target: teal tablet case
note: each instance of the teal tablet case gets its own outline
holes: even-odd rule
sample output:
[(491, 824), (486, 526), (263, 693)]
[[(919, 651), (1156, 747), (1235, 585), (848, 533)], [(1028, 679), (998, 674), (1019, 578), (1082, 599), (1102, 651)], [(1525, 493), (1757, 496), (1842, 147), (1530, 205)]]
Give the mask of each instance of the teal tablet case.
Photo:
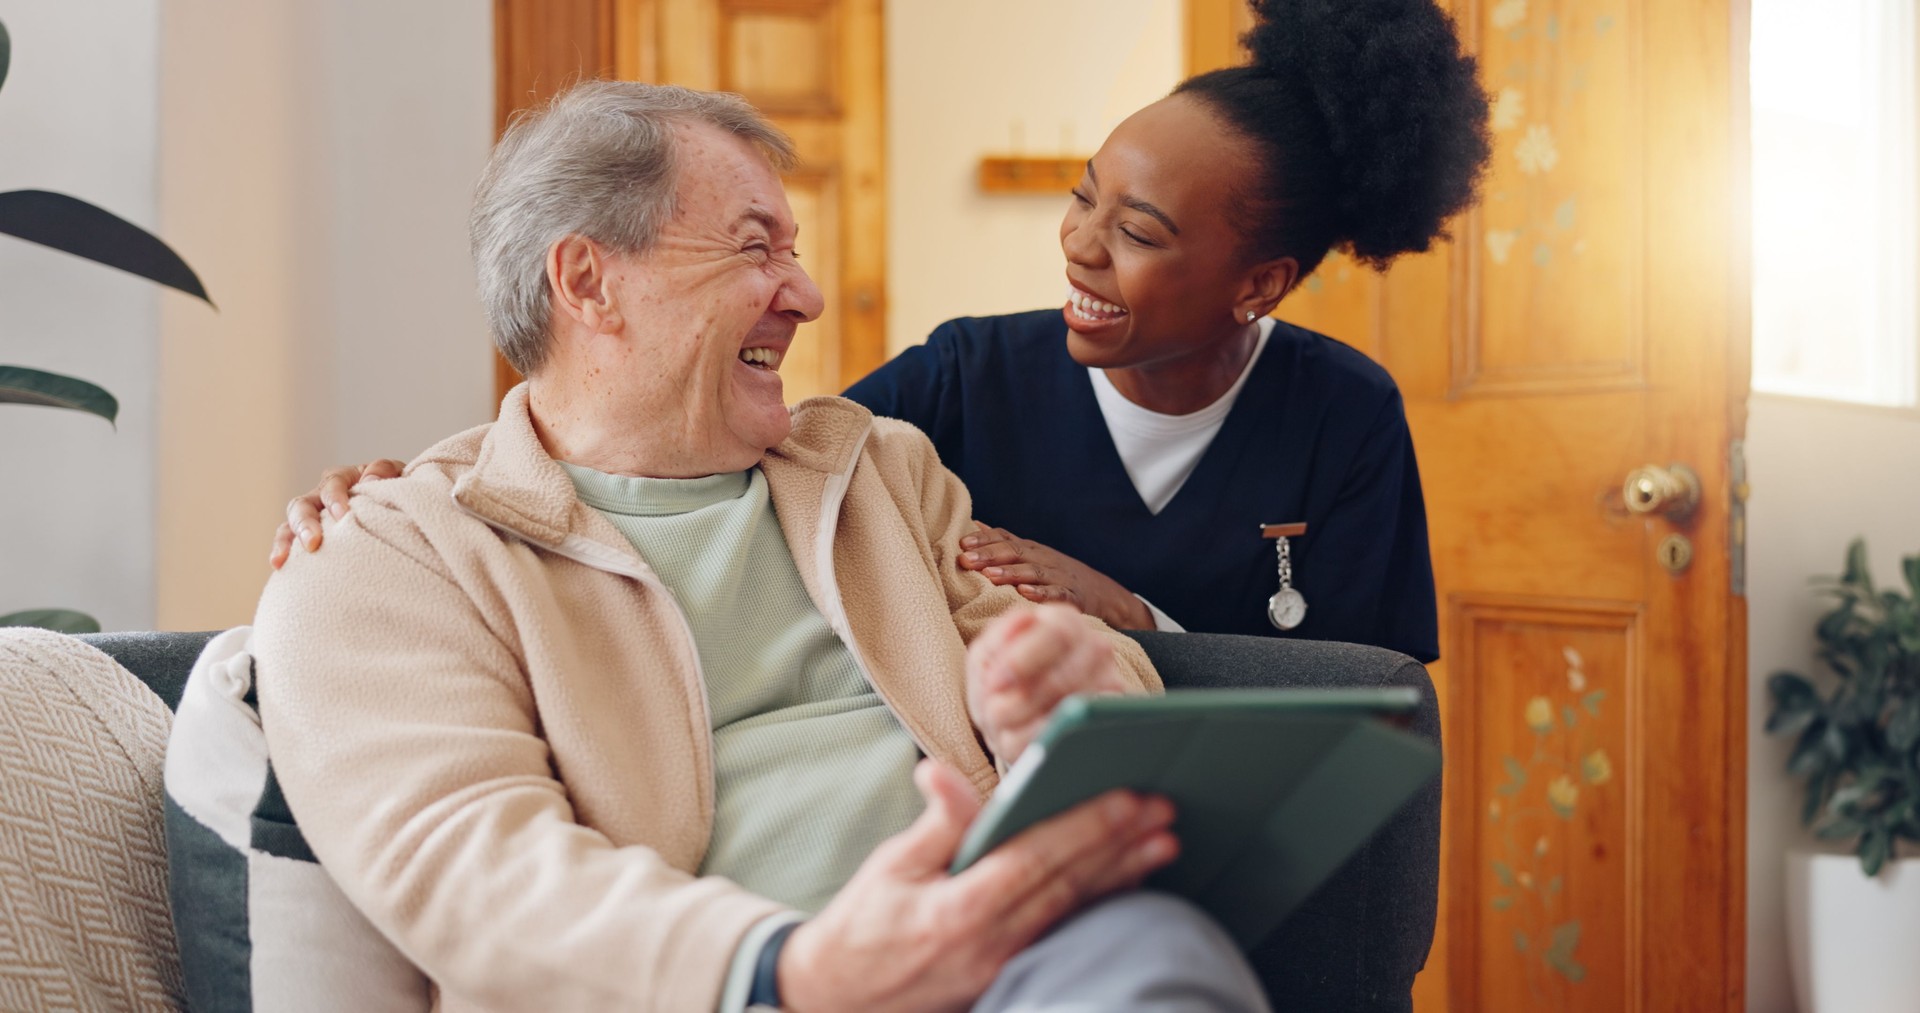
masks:
[(1206, 910), (1246, 949), (1256, 945), (1441, 768), (1440, 751), (1425, 739), (1392, 727), (1390, 720), (1419, 706), (1418, 692), (1410, 687), (1348, 690), (1188, 690), (1157, 697), (1073, 697), (1062, 703), (976, 819), (951, 867), (957, 874), (999, 844), (1038, 822), (1113, 788), (1167, 796), (1177, 809), (1174, 832), (1181, 842), (1180, 857), (1146, 884), (1187, 898)]

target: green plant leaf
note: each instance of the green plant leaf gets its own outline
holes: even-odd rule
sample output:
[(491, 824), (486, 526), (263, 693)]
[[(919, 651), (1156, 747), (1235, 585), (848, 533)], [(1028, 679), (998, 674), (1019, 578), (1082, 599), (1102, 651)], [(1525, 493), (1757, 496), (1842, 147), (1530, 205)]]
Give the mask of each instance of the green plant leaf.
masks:
[(81, 612), (65, 609), (35, 609), (0, 615), (0, 627), (36, 627), (69, 634), (96, 633), (102, 630), (97, 620)]
[(1828, 822), (1817, 828), (1815, 832), (1819, 838), (1830, 840), (1849, 838), (1865, 834), (1869, 827), (1864, 821), (1849, 817), (1836, 816)]
[(1906, 699), (1895, 711), (1887, 726), (1886, 732), (1888, 744), (1897, 751), (1904, 752), (1913, 749), (1916, 744), (1920, 744), (1920, 696), (1914, 696)]
[(117, 416), (118, 402), (109, 392), (89, 382), (68, 376), (21, 367), (0, 365), (0, 403), (27, 404), (71, 409), (91, 413), (113, 423)]
[(1492, 870), (1498, 882), (1503, 886), (1511, 888), (1515, 886), (1515, 878), (1510, 867), (1503, 862), (1494, 859), (1491, 863)]
[(1884, 828), (1875, 828), (1862, 838), (1858, 852), (1864, 873), (1869, 877), (1877, 876), (1890, 854), (1892, 841), (1889, 833)]
[(1797, 776), (1806, 775), (1825, 768), (1828, 757), (1822, 745), (1829, 723), (1823, 719), (1817, 719), (1808, 725), (1801, 735), (1788, 761), (1787, 769), (1790, 774)]
[(1862, 776), (1852, 783), (1834, 792), (1828, 804), (1837, 811), (1849, 810), (1878, 791), (1881, 784), (1880, 778), (1869, 778)]
[(1600, 705), (1606, 697), (1606, 691), (1597, 689), (1586, 694), (1582, 699), (1582, 706), (1592, 717), (1600, 717)]
[(1516, 789), (1524, 787), (1527, 782), (1527, 774), (1523, 766), (1512, 756), (1503, 757), (1503, 766)]
[(10, 51), (11, 47), (9, 34), (3, 22), (0, 22), (0, 86), (4, 85), (10, 64)]
[(1547, 884), (1545, 889), (1548, 894), (1556, 894), (1560, 892), (1564, 884), (1564, 880), (1562, 876), (1554, 876)]
[(1578, 983), (1584, 979), (1586, 969), (1573, 956), (1580, 940), (1581, 926), (1577, 920), (1555, 927), (1552, 931), (1550, 944), (1543, 956), (1544, 961), (1571, 982)]
[(1577, 715), (1574, 707), (1566, 704), (1563, 708), (1563, 718), (1564, 726), (1570, 730), (1576, 727), (1577, 721)]
[(1867, 560), (1867, 551), (1864, 539), (1856, 536), (1849, 544), (1846, 556), (1845, 570), (1842, 576), (1843, 583), (1859, 587), (1869, 593), (1873, 593), (1873, 586)]
[(1513, 896), (1505, 895), (1493, 897), (1491, 904), (1491, 909), (1495, 911), (1505, 911), (1512, 907), (1514, 900)]
[(39, 190), (23, 190), (0, 193), (0, 233), (11, 235), (139, 276), (212, 303), (201, 282), (184, 260), (164, 242), (143, 229), (85, 201), (67, 195)]
[(1804, 677), (1796, 673), (1781, 671), (1770, 676), (1767, 684), (1770, 697), (1774, 703), (1776, 715), (1816, 711), (1820, 709), (1820, 698), (1812, 684)]
[(1854, 606), (1849, 602), (1826, 614), (1816, 627), (1816, 635), (1823, 643), (1834, 644), (1843, 643), (1846, 632), (1854, 619)]
[[(1902, 557), (1902, 567), (1911, 596), (1920, 600), (1920, 555)], [(4, 71), (4, 57), (0, 54), (0, 72)]]

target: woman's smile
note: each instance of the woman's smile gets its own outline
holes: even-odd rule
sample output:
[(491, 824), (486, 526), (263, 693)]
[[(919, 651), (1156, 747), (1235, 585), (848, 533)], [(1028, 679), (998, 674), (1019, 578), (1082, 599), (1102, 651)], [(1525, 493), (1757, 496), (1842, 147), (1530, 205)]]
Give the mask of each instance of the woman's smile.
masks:
[(1070, 285), (1063, 311), (1070, 328), (1085, 333), (1102, 330), (1118, 324), (1128, 316), (1129, 312), (1125, 307), (1108, 301), (1075, 285)]

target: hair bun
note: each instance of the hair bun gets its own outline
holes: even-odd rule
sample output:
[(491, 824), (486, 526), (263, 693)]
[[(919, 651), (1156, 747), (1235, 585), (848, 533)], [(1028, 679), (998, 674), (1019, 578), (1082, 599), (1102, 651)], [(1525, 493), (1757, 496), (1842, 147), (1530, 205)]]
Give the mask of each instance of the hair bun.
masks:
[(1430, 0), (1252, 0), (1257, 26), (1243, 38), (1257, 71), (1301, 92), (1323, 116), (1337, 180), (1335, 219), (1341, 240), (1357, 258), (1381, 266), (1400, 253), (1425, 251), (1435, 238), (1445, 238), (1444, 221), (1471, 203), (1489, 152), (1486, 93), (1477, 80), (1475, 60), (1463, 52), (1451, 19)]

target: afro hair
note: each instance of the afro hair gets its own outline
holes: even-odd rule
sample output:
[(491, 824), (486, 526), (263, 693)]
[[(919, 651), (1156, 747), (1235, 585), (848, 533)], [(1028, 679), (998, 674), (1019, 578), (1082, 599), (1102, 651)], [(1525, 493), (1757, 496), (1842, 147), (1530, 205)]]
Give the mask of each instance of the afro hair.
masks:
[(1490, 151), (1487, 96), (1476, 77), (1475, 60), (1464, 52), (1451, 20), (1432, 0), (1250, 0), (1258, 23), (1243, 39), (1253, 58), (1250, 65), (1196, 76), (1175, 90), (1207, 101), (1233, 128), (1253, 141), (1265, 171), (1242, 195), (1251, 219), (1250, 237), (1261, 254), (1296, 257), (1305, 276), (1335, 247), (1349, 249), (1356, 259), (1382, 269), (1399, 254), (1426, 251), (1436, 239), (1446, 238), (1445, 220), (1471, 204)]

